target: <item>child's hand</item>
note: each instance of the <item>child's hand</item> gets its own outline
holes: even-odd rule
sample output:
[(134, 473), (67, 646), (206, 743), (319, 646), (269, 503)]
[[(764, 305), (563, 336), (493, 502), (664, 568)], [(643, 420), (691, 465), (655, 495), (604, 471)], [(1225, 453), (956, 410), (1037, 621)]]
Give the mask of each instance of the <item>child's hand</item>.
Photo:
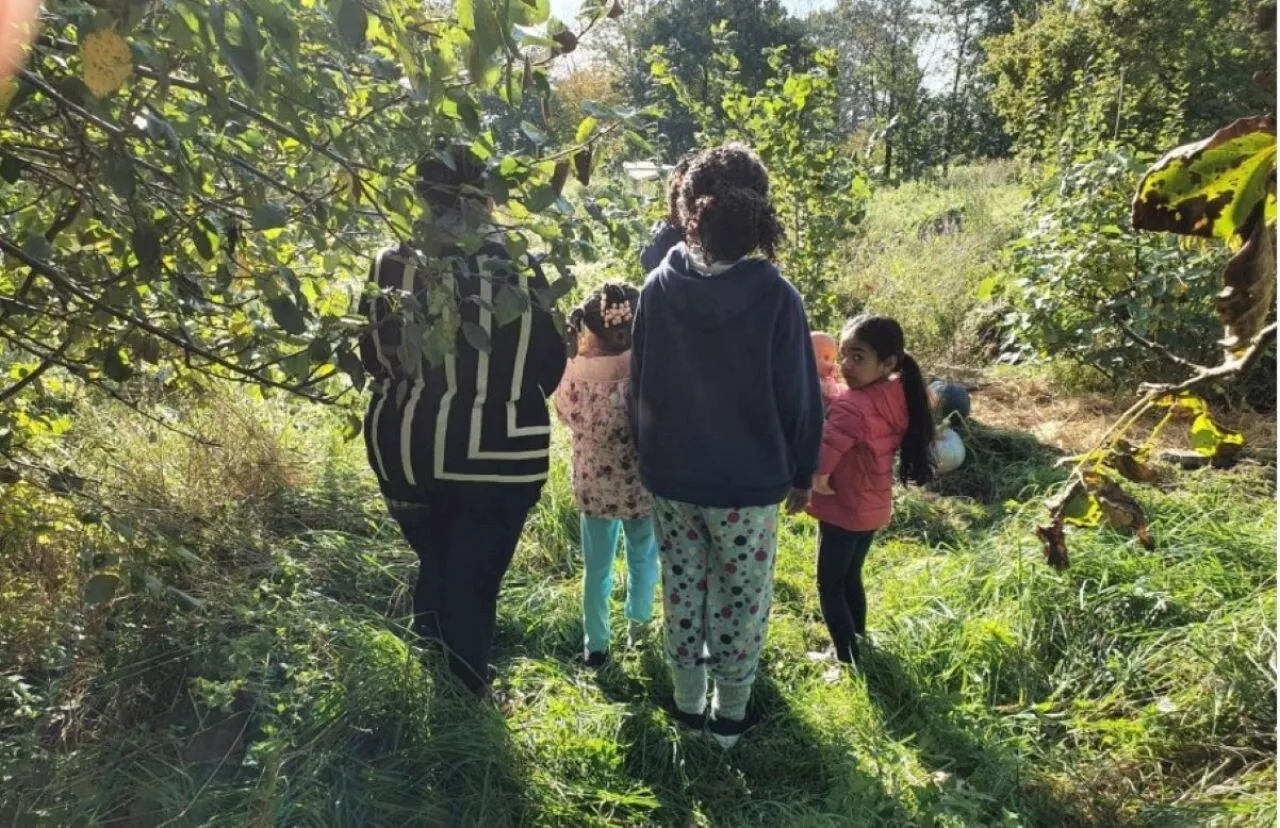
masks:
[(830, 484), (830, 474), (823, 475), (815, 475), (812, 490), (815, 493), (828, 496), (836, 494)]
[(792, 488), (787, 497), (784, 506), (786, 513), (790, 515), (795, 515), (805, 510), (809, 504), (810, 500), (810, 490), (804, 489)]

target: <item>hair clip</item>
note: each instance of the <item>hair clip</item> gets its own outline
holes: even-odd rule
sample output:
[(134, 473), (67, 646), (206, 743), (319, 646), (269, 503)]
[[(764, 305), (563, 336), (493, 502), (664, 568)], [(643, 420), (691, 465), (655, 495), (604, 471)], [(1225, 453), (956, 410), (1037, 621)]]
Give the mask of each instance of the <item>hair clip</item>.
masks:
[(614, 305), (610, 305), (607, 300), (602, 298), (601, 303), (601, 316), (605, 327), (614, 327), (629, 322), (632, 318), (632, 311), (629, 302), (624, 301)]

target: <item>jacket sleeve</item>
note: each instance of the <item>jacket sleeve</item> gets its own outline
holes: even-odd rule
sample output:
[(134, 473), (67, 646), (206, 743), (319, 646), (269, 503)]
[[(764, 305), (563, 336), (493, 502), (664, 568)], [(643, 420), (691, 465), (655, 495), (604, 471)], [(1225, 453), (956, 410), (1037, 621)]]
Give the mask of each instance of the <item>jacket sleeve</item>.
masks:
[(861, 441), (865, 432), (864, 419), (858, 406), (847, 399), (841, 399), (833, 402), (823, 435), (820, 457), (816, 474), (831, 474), (845, 454)]
[(801, 299), (789, 285), (774, 338), (773, 381), (776, 404), (795, 470), (792, 486), (799, 489), (809, 489), (817, 466), (823, 431), (823, 405), (821, 388), (809, 330)]
[[(530, 373), (545, 397), (551, 398), (563, 377), (567, 363), (567, 351), (562, 330), (557, 325), (555, 316), (531, 296), (532, 328), (529, 345), (528, 364), (532, 369)], [(529, 283), (530, 289), (545, 290), (549, 289), (549, 282), (537, 262), (531, 262), (531, 273)]]

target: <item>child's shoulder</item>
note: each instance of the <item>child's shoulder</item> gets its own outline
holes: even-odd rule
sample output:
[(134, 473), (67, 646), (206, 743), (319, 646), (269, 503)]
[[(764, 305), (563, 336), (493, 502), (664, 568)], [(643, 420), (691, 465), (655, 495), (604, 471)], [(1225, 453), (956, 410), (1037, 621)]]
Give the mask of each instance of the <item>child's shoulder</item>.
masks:
[(629, 350), (616, 354), (603, 354), (581, 355), (574, 358), (569, 362), (571, 378), (591, 382), (609, 382), (627, 378), (630, 373), (630, 360), (631, 352)]

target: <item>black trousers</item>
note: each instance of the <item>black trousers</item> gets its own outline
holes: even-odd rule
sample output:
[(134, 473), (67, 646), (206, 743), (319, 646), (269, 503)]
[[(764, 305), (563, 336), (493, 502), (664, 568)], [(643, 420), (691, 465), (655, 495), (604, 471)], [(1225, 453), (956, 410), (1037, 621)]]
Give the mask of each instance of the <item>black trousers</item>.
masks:
[(851, 532), (825, 522), (820, 522), (817, 574), (821, 609), (839, 660), (849, 662), (860, 660), (855, 637), (866, 634), (866, 599), (862, 576), (862, 568), (875, 536), (875, 531)]
[(540, 496), (542, 484), (469, 483), (444, 481), (429, 484), (420, 504), (395, 504), (390, 510), (421, 563), (414, 594), (414, 629), (421, 636), (444, 644), (451, 671), (476, 693), (488, 686), (488, 660), (496, 621), (497, 599), (502, 581), (512, 559), (528, 514)]

